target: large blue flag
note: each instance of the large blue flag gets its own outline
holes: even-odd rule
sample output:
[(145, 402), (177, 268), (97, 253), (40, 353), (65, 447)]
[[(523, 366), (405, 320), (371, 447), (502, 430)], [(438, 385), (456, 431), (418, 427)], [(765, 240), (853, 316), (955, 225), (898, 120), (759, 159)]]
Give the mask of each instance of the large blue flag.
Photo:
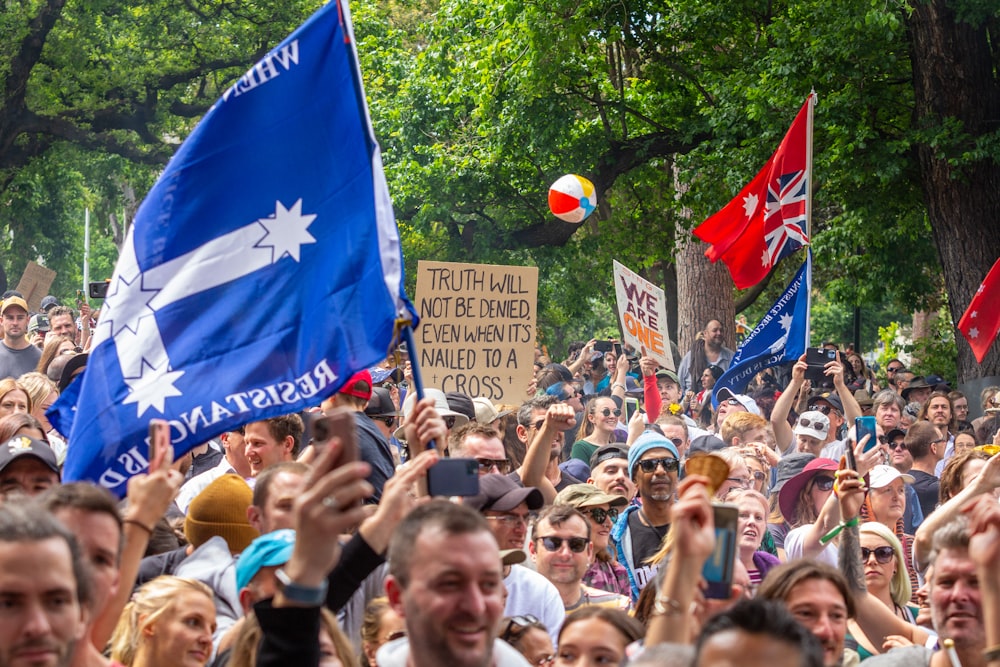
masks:
[(798, 360), (808, 347), (811, 285), (811, 250), (807, 250), (807, 259), (779, 298), (737, 349), (729, 367), (716, 383), (713, 392), (713, 405), (717, 407), (718, 403), (717, 393), (724, 387), (728, 388), (734, 393), (744, 393), (747, 384), (762, 370), (785, 362)]
[(403, 267), (398, 232), (361, 84), (347, 4), (336, 0), (327, 4), (227, 90), (182, 145), (140, 207), (117, 264), (95, 335), (87, 369), (51, 409), (52, 422), (70, 439), (63, 479), (96, 481), (120, 495), (129, 476), (147, 469), (147, 425), (151, 418), (167, 418), (178, 455), (241, 423), (300, 410), (335, 392), (351, 374), (382, 359), (391, 343), (396, 316), (417, 318), (403, 291)]

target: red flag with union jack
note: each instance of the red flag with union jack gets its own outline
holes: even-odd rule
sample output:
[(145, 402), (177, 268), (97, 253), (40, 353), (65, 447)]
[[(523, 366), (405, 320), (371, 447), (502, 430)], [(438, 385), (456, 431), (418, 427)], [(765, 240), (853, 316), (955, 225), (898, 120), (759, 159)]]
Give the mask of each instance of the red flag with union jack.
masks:
[(809, 243), (812, 113), (816, 97), (813, 92), (807, 99), (778, 148), (754, 179), (728, 204), (693, 230), (695, 236), (712, 245), (704, 254), (713, 262), (721, 260), (726, 264), (738, 289), (744, 289), (759, 283), (778, 261)]
[(982, 362), (1000, 330), (1000, 261), (996, 261), (979, 287), (968, 308), (959, 322), (958, 328), (968, 341), (978, 362)]

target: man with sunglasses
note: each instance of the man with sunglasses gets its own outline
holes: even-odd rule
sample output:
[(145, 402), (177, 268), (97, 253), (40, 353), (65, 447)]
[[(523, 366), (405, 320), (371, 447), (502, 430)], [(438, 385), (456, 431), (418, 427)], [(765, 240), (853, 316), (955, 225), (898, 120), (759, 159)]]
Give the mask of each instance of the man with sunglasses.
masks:
[(628, 597), (590, 587), (582, 582), (593, 555), (590, 523), (578, 510), (564, 503), (546, 507), (532, 524), (532, 538), (529, 544), (529, 550), (539, 573), (551, 582), (559, 592), (567, 613), (586, 606), (603, 606), (628, 611), (631, 605)]
[(525, 445), (525, 455), (521, 466), (510, 476), (522, 485), (538, 487), (547, 503), (551, 503), (559, 491), (569, 486), (583, 482), (559, 468), (561, 454), (565, 443), (565, 431), (576, 426), (576, 412), (574, 407), (553, 395), (543, 395), (531, 399), (522, 404), (517, 413), (516, 437)]
[(612, 532), (612, 538), (619, 562), (628, 570), (632, 601), (636, 601), (642, 588), (655, 577), (657, 567), (644, 562), (659, 550), (670, 526), (672, 507), (674, 503), (678, 477), (679, 463), (678, 451), (672, 442), (663, 435), (653, 430), (647, 430), (633, 443), (628, 452), (629, 477), (635, 482), (641, 501), (641, 506), (632, 505), (619, 518)]
[[(480, 494), (464, 498), (462, 503), (484, 514), (491, 531), (501, 550), (520, 550), (524, 548), (532, 513), (541, 509), (545, 503), (538, 488), (520, 486), (507, 475), (488, 474), (480, 478)], [(545, 577), (530, 569), (520, 565), (505, 565), (503, 572), (503, 582), (507, 592), (507, 597), (504, 612), (504, 616), (532, 615), (540, 619), (549, 631), (554, 643), (565, 616), (558, 591)]]
[(566, 488), (557, 495), (555, 504), (568, 505), (576, 509), (589, 520), (591, 529), (591, 540), (594, 556), (590, 565), (583, 576), (583, 583), (593, 588), (629, 597), (631, 593), (627, 570), (614, 559), (610, 547), (611, 532), (622, 508), (628, 504), (627, 499), (620, 495), (612, 495), (604, 492), (592, 484), (577, 484)]
[(507, 456), (499, 434), (493, 427), (471, 421), (451, 432), (448, 441), (449, 456), (455, 458), (475, 458), (479, 466), (479, 476), (495, 473), (506, 475), (511, 472), (511, 464)]
[(894, 390), (898, 391), (895, 376), (897, 372), (905, 370), (905, 365), (897, 359), (893, 358), (886, 365), (886, 376), (888, 385)]

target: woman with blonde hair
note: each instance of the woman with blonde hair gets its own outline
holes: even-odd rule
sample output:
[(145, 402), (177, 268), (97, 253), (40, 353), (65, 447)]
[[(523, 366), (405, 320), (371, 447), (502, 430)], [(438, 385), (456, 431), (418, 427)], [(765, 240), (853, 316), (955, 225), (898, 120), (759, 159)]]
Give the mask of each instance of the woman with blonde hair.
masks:
[(8, 377), (0, 380), (0, 417), (16, 413), (31, 413), (34, 407), (28, 392), (13, 378)]
[(201, 667), (207, 664), (212, 654), (212, 638), (217, 626), (213, 591), (204, 584), (195, 580), (167, 575), (155, 578), (138, 589), (124, 609), (111, 639), (111, 659), (127, 667)]
[(46, 374), (50, 365), (56, 357), (62, 354), (75, 354), (83, 351), (76, 344), (73, 338), (68, 335), (57, 335), (49, 334), (46, 337), (40, 358), (35, 370), (41, 373)]
[(769, 511), (769, 503), (766, 497), (754, 489), (732, 489), (725, 498), (725, 502), (735, 504), (738, 508), (738, 520), (736, 536), (737, 542), (737, 557), (747, 569), (751, 590), (755, 591), (770, 570), (781, 563), (777, 557), (761, 549), (763, 540), (767, 535), (767, 519)]
[[(860, 524), (859, 533), (862, 565), (864, 569), (867, 590), (906, 623), (915, 623), (915, 607), (908, 606), (913, 592), (911, 580), (908, 573), (902, 544), (890, 528), (880, 522), (871, 521)], [(858, 642), (858, 652), (862, 659), (882, 652), (881, 640), (873, 641), (866, 636), (854, 620), (849, 620), (848, 625), (849, 634)]]
[(382, 596), (372, 599), (366, 607), (361, 628), (361, 638), (362, 642), (361, 663), (362, 667), (374, 667), (376, 663), (375, 655), (377, 651), (383, 644), (405, 636), (405, 622), (389, 605), (387, 597)]

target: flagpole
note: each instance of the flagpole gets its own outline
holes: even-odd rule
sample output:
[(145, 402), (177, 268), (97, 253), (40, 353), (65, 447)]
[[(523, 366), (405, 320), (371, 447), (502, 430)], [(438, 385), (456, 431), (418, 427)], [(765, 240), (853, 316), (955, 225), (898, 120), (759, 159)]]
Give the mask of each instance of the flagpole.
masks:
[(811, 240), (812, 236), (811, 223), (811, 219), (813, 192), (813, 118), (814, 110), (817, 98), (816, 92), (812, 90), (809, 95), (808, 100), (809, 105), (807, 116), (807, 124), (806, 159), (808, 179), (807, 181), (806, 222), (806, 237)]
[[(411, 372), (413, 380), (413, 385), (412, 389), (416, 392), (417, 401), (424, 399), (424, 391), (421, 373), (417, 359), (416, 348), (410, 324), (406, 323), (400, 328), (400, 336), (406, 345), (411, 367)], [(432, 440), (427, 443), (427, 449), (436, 449), (436, 442)]]

